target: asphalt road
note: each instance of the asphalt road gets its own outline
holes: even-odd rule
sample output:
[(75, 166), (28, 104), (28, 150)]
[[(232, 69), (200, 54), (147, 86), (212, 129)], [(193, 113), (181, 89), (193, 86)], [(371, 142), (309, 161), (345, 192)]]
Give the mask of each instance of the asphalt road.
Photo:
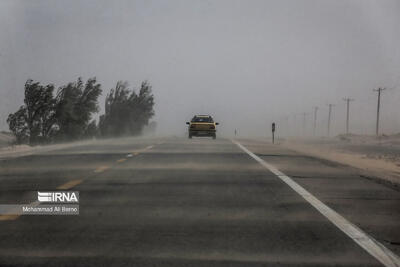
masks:
[[(0, 216), (0, 266), (264, 266), (382, 266), (382, 264), (277, 176), (228, 139), (139, 138), (133, 139), (109, 140), (0, 161), (0, 204), (29, 203), (35, 200), (35, 190), (54, 190), (61, 188), (80, 191), (80, 216)], [(292, 179), (318, 199), (369, 235), (390, 251), (400, 255), (400, 190), (360, 176), (356, 169), (299, 154), (262, 141), (238, 140), (245, 147)]]

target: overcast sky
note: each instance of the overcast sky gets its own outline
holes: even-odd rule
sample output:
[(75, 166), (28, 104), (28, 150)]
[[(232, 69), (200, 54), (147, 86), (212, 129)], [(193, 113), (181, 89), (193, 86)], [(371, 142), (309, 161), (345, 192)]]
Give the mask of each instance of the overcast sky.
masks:
[[(306, 112), (311, 113), (313, 106), (319, 106), (318, 119), (320, 135), (325, 133), (328, 102), (334, 104), (334, 128), (336, 132), (344, 132), (344, 96), (357, 99), (351, 104), (351, 127), (354, 132), (374, 134), (376, 95), (371, 90), (379, 86), (396, 87), (385, 92), (382, 99), (382, 126), (386, 132), (400, 132), (400, 1), (344, 1), (265, 1), (221, 1), (171, 1), (39, 1), (0, 0), (0, 129), (7, 129), (6, 118), (22, 104), (24, 84), (28, 78), (60, 86), (81, 76), (86, 79), (95, 75), (104, 88), (100, 104), (103, 110), (105, 95), (118, 80), (127, 80), (135, 88), (145, 79), (151, 82), (156, 99), (156, 117), (159, 133), (182, 134), (187, 120), (195, 113), (212, 114), (221, 124), (221, 131), (229, 135), (237, 127), (240, 134), (264, 135), (272, 121), (277, 121), (281, 127), (284, 116), (289, 116), (289, 122), (293, 127), (294, 115)], [(307, 123), (311, 125), (311, 114)], [(298, 124), (302, 117), (297, 115)]]

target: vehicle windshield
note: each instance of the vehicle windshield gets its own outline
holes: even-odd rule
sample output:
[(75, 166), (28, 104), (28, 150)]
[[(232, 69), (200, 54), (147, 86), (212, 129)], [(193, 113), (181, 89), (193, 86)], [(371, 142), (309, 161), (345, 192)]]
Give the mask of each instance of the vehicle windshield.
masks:
[(212, 123), (213, 121), (212, 117), (193, 117), (192, 122), (199, 122)]

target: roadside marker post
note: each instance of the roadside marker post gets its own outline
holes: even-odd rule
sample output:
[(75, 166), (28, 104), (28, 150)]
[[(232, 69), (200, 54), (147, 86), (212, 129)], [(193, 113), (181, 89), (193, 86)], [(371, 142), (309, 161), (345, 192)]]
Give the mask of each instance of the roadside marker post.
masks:
[(274, 140), (275, 138), (274, 137), (276, 126), (274, 121), (272, 124), (272, 142), (274, 145)]

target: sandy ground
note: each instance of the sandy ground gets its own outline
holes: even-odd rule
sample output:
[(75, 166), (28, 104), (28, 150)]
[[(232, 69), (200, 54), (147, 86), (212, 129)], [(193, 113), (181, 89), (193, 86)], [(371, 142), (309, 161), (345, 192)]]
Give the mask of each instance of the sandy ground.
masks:
[(342, 135), (334, 138), (305, 139), (299, 140), (292, 139), (279, 141), (279, 144), (290, 149), (313, 156), (329, 160), (354, 167), (362, 170), (366, 177), (376, 178), (400, 186), (400, 135), (384, 136), (378, 138), (373, 136), (346, 135)]
[[(95, 139), (90, 139), (84, 140), (65, 143), (32, 146), (26, 145), (13, 145), (0, 148), (0, 159), (13, 158), (25, 156), (36, 154), (41, 154), (51, 152), (54, 154), (61, 153), (66, 153), (65, 150), (71, 148), (80, 147), (81, 149), (80, 153), (108, 153), (115, 152), (115, 147), (117, 147), (119, 152), (123, 150), (124, 146), (134, 143), (141, 142), (145, 141), (152, 137), (143, 136), (139, 137), (129, 137), (117, 138)], [(100, 152), (97, 148), (95, 152), (91, 149), (94, 145), (96, 145), (103, 148)], [(125, 149), (127, 154), (130, 151)], [(57, 152), (58, 150), (62, 150), (61, 152)]]
[(87, 140), (83, 141), (73, 142), (60, 144), (44, 145), (33, 146), (25, 145), (12, 145), (1, 147), (0, 148), (0, 159), (9, 158), (13, 158), (17, 157), (30, 155), (38, 153), (42, 153), (61, 149), (78, 146), (88, 144), (95, 142), (95, 140)]

